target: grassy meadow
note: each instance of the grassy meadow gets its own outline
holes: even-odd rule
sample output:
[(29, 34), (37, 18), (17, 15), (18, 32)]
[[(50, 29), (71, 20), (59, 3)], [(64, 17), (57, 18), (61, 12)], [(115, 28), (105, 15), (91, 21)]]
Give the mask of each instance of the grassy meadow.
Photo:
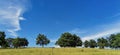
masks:
[(0, 49), (0, 55), (120, 55), (120, 50), (111, 50), (97, 49), (83, 48), (27, 48), (23, 49)]

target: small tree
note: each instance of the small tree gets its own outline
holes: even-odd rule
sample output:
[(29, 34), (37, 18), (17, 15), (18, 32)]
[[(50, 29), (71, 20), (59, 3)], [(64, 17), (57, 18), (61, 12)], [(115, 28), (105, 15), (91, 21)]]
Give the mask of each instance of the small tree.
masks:
[(50, 40), (43, 34), (39, 34), (36, 39), (36, 43), (37, 45), (41, 45), (43, 48), (45, 44), (46, 45), (50, 43)]
[(84, 45), (85, 48), (88, 48), (89, 46), (89, 41), (85, 40)]
[(95, 40), (91, 39), (89, 42), (89, 44), (90, 48), (94, 48), (97, 47), (97, 44)]
[(103, 48), (108, 46), (108, 41), (106, 39), (102, 38), (98, 38), (97, 41), (97, 43), (100, 49), (105, 49)]
[(77, 35), (66, 32), (65, 34), (64, 32), (58, 40), (57, 42), (56, 40), (56, 45), (58, 45), (62, 47), (71, 47), (82, 46), (82, 42), (79, 36), (77, 36)]

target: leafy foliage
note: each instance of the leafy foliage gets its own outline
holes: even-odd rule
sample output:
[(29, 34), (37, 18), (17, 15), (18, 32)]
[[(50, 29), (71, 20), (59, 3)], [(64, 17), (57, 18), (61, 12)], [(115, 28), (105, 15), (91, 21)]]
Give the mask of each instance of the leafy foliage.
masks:
[(14, 47), (15, 48), (28, 46), (29, 43), (26, 38), (22, 38), (16, 37), (18, 38), (14, 38), (12, 42)]
[[(88, 48), (86, 47), (94, 48), (98, 46), (100, 49), (104, 49), (104, 47), (108, 47), (117, 49), (120, 48), (120, 33), (116, 34), (111, 34), (108, 38), (104, 39), (106, 38), (98, 38), (97, 40), (97, 44), (96, 41), (92, 39), (89, 41), (86, 40), (83, 44), (84, 44), (84, 47)], [(68, 32), (64, 32), (66, 33), (61, 34), (60, 38), (57, 40), (55, 44), (60, 46), (61, 47), (71, 47), (82, 46), (82, 41), (79, 36), (75, 35), (77, 34), (72, 34)], [(6, 38), (5, 32), (1, 32), (0, 30), (0, 46), (3, 48), (12, 47), (16, 48), (29, 46), (28, 45), (29, 43), (27, 39), (25, 38), (18, 38), (20, 37), (14, 38), (7, 38), (6, 40), (5, 36)], [(43, 34), (39, 34), (36, 39), (36, 43), (37, 45), (41, 45), (43, 48), (45, 44), (46, 45), (50, 43), (50, 40)]]
[(89, 47), (89, 41), (85, 40), (84, 45), (84, 47), (87, 47), (85, 48)]
[(103, 48), (108, 46), (108, 43), (107, 39), (102, 38), (98, 38), (97, 41), (98, 45), (100, 49), (105, 49)]
[(6, 37), (5, 32), (1, 32), (0, 30), (0, 45), (3, 49), (4, 48), (8, 47), (8, 45), (5, 39), (5, 35)]
[(13, 42), (14, 38), (8, 38), (6, 39), (8, 46), (12, 48), (13, 46)]
[(108, 45), (112, 48), (120, 48), (120, 33), (116, 34), (117, 35), (113, 34), (108, 38), (109, 42), (110, 45)]
[(97, 44), (95, 40), (91, 39), (89, 42), (89, 44), (90, 48), (94, 48), (97, 47)]
[(63, 33), (56, 43), (56, 45), (60, 45), (62, 47), (71, 47), (82, 46), (82, 42), (79, 36), (77, 36), (77, 35), (66, 32), (67, 33)]
[(41, 45), (43, 48), (45, 44), (46, 45), (50, 43), (50, 40), (43, 34), (39, 34), (36, 39), (36, 43), (37, 45)]

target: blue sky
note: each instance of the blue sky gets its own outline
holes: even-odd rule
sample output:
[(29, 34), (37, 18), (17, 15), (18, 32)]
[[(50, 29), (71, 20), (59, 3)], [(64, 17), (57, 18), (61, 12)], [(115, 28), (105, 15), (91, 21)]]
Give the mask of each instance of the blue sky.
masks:
[(47, 46), (54, 46), (55, 41), (60, 37), (61, 33), (68, 32), (76, 34), (80, 36), (82, 40), (96, 39), (100, 37), (106, 37), (114, 33), (119, 33), (120, 31), (120, 0), (0, 0), (0, 30), (6, 32), (7, 37), (13, 37), (13, 38), (17, 36), (24, 37), (28, 39), (30, 43), (29, 46), (38, 46), (35, 44), (35, 40), (38, 34), (41, 33), (46, 35), (51, 41), (51, 43)]

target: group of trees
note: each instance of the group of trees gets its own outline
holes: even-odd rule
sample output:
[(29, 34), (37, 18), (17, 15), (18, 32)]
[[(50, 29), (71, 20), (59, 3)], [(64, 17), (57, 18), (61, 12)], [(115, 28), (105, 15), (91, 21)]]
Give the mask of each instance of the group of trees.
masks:
[[(101, 37), (103, 38), (99, 38), (96, 40), (90, 39), (92, 40), (85, 40), (83, 43), (80, 37), (75, 34), (72, 34), (68, 32), (65, 32), (65, 34), (64, 32), (56, 42), (55, 45), (59, 45), (61, 47), (71, 47), (84, 46), (85, 48), (89, 48), (87, 47), (92, 48), (99, 47), (100, 49), (104, 49), (105, 47), (116, 48), (114, 49), (120, 48), (120, 33), (116, 34), (111, 34), (109, 37), (105, 38)], [(29, 43), (27, 39), (25, 38), (19, 38), (21, 37), (13, 38), (4, 38), (6, 37), (5, 32), (1, 32), (0, 30), (0, 46), (3, 48), (9, 47), (12, 48), (17, 48), (24, 47), (28, 46)], [(50, 43), (50, 40), (43, 34), (38, 34), (37, 38), (36, 39), (36, 45), (40, 45), (40, 46), (44, 47), (44, 45), (46, 45)]]
[[(112, 48), (116, 49), (120, 48), (120, 33), (116, 34), (111, 34), (109, 37), (105, 38), (101, 37), (103, 38), (98, 38), (97, 41), (93, 40), (89, 40), (89, 42), (87, 39), (84, 43), (84, 45), (86, 48), (89, 47), (94, 48), (95, 47), (99, 47), (100, 49), (104, 49), (104, 47), (108, 47), (114, 49)], [(92, 47), (91, 46), (92, 44), (94, 46)]]
[(82, 46), (84, 43), (84, 47), (88, 48), (87, 47), (93, 48), (98, 46), (97, 45), (97, 44), (95, 40), (93, 40), (87, 41), (87, 40), (84, 42), (82, 42), (81, 38), (75, 34), (72, 34), (68, 32), (64, 33), (63, 33), (59, 39), (58, 38), (58, 42), (57, 40), (55, 44), (60, 46), (61, 47), (73, 47)]
[(92, 39), (88, 41), (89, 40), (85, 40), (84, 45), (85, 48), (89, 48), (88, 47), (92, 48), (99, 47), (100, 49), (104, 49), (103, 48), (108, 46), (108, 43), (106, 39), (102, 38), (98, 38), (97, 41), (96, 41)]
[[(6, 37), (5, 32), (1, 32), (0, 30), (0, 47), (3, 48), (20, 48), (27, 47), (29, 43), (27, 39), (25, 38), (19, 38), (21, 37), (13, 38), (4, 38)], [(44, 34), (39, 34), (36, 39), (36, 43), (37, 45), (41, 45), (43, 48), (45, 44), (46, 45), (51, 42), (50, 41)]]
[(115, 49), (120, 48), (120, 33), (116, 34), (111, 34), (109, 37), (105, 38), (102, 37), (95, 40), (91, 39), (92, 40), (85, 40), (83, 43), (79, 36), (75, 35), (77, 34), (72, 34), (67, 32), (65, 33), (63, 33), (59, 39), (58, 38), (58, 42), (57, 40), (55, 44), (60, 46), (61, 47), (70, 47), (83, 46), (86, 48), (89, 48), (87, 47), (92, 48), (99, 47), (100, 49), (104, 49), (105, 47), (114, 48)]
[(0, 44), (1, 48), (7, 48), (8, 47), (13, 48), (24, 47), (28, 46), (29, 43), (27, 39), (25, 38), (18, 38), (20, 37), (14, 38), (4, 38), (6, 37), (5, 32), (1, 32), (0, 30)]

